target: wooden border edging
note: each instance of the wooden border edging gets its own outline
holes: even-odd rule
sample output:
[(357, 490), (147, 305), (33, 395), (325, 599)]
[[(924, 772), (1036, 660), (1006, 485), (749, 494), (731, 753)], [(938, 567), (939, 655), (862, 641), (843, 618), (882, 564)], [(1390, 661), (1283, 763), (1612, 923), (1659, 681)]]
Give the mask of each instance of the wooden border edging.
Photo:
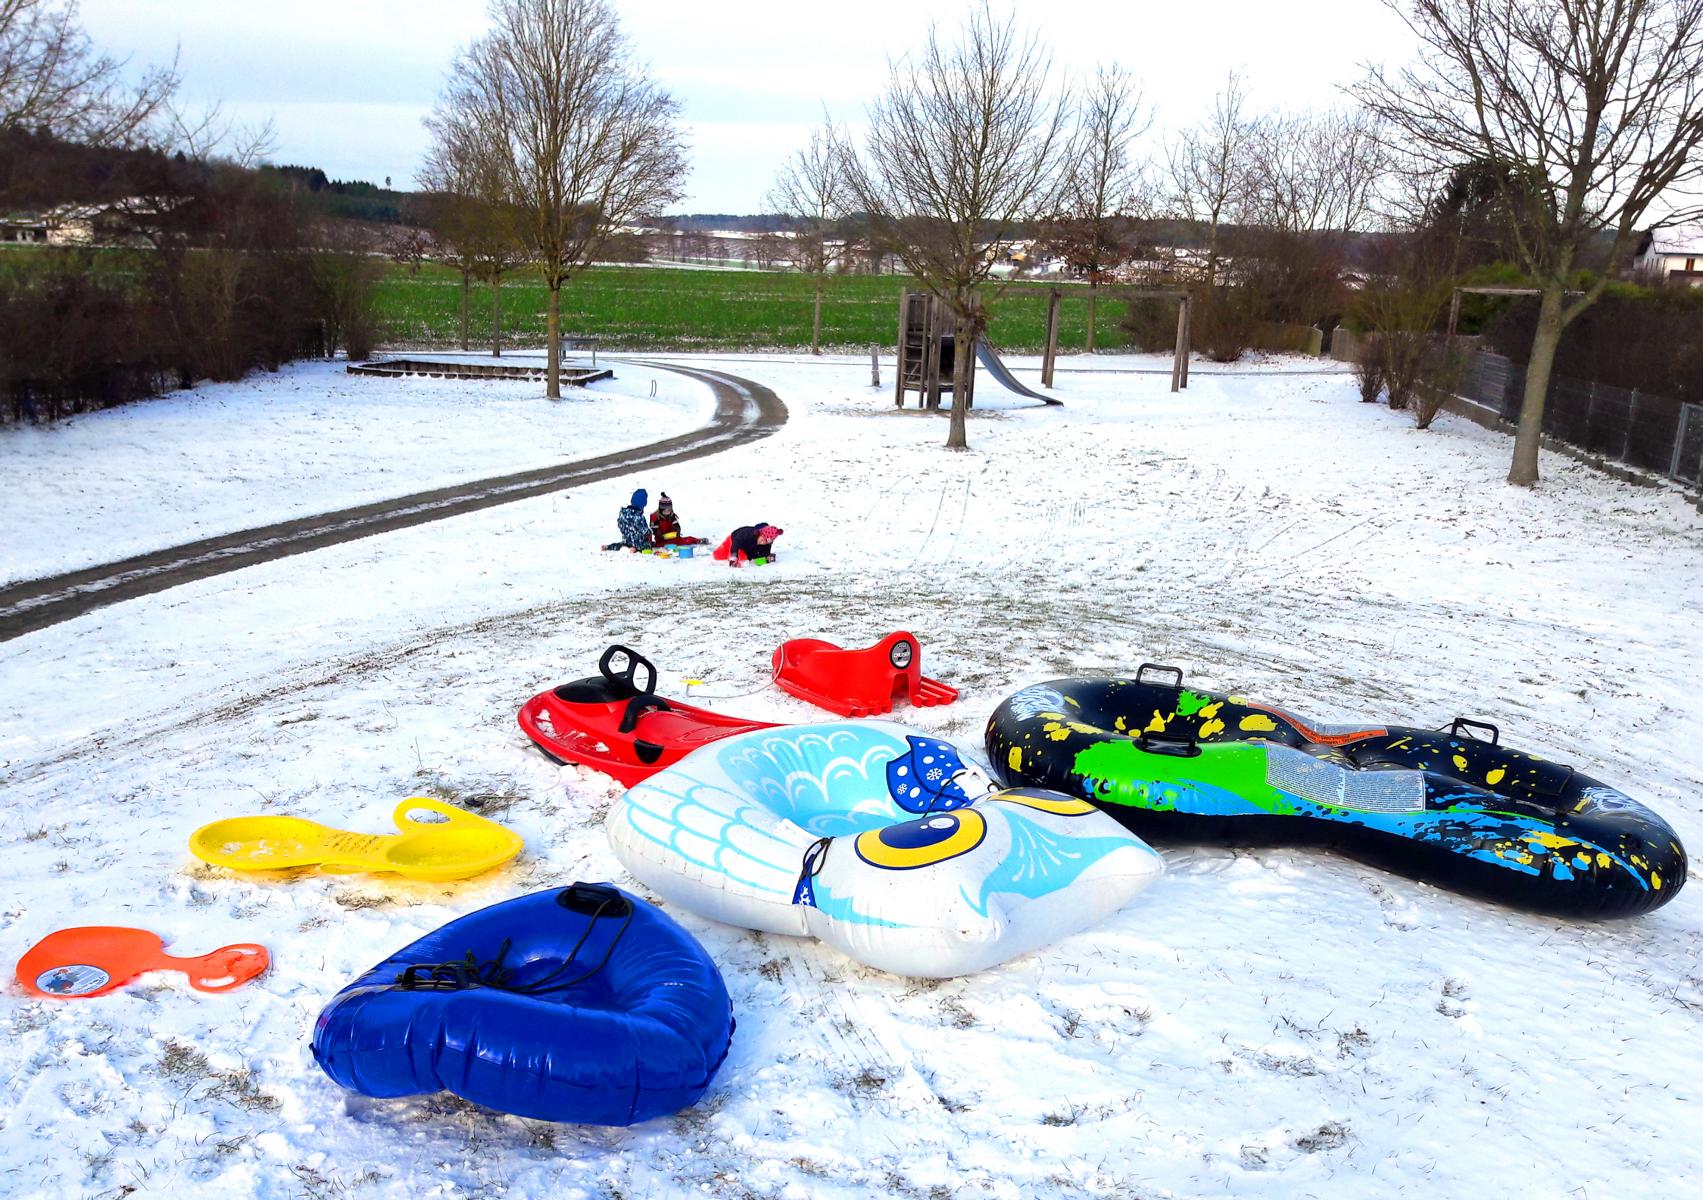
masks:
[[(347, 365), (346, 372), (352, 375), (398, 378), (408, 376), (462, 379), (487, 379), (521, 381), (541, 381), (547, 378), (547, 368), (507, 364), (468, 363), (404, 359), (390, 359)], [(562, 381), (573, 386), (584, 386), (589, 383), (614, 377), (611, 369), (564, 368), (560, 371)]]

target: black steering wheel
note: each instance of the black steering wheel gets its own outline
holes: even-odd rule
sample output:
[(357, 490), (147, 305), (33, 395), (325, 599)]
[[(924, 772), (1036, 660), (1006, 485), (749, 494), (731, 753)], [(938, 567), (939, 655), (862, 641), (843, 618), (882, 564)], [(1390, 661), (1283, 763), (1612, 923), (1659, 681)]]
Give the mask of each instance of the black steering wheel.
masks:
[[(606, 649), (598, 663), (600, 673), (618, 695), (625, 696), (649, 695), (654, 693), (657, 675), (654, 665), (639, 653), (623, 645), (615, 644)], [(641, 669), (646, 673), (646, 681), (641, 687), (638, 681), (638, 674)], [(623, 669), (616, 671), (615, 666), (617, 658), (624, 659)]]

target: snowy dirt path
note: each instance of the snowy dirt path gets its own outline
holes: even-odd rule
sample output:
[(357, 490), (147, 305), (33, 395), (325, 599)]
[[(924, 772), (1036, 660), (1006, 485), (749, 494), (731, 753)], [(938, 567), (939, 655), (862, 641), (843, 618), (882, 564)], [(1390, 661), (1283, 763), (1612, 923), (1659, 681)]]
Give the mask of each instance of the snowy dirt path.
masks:
[[(676, 912), (724, 968), (740, 1024), (731, 1056), (704, 1104), (624, 1132), (519, 1121), (444, 1099), (352, 1103), (314, 1067), (305, 1045), (317, 1010), (341, 984), (410, 939), (474, 907), (575, 878), (626, 881), (600, 830), (617, 785), (531, 751), (512, 715), (534, 690), (587, 673), (610, 641), (637, 646), (660, 666), (663, 693), (755, 718), (795, 721), (821, 716), (768, 685), (770, 651), (792, 635), (863, 645), (900, 626), (920, 636), (926, 672), (964, 689), (958, 704), (897, 715), (978, 751), (985, 716), (1012, 689), (1044, 677), (1174, 662), (1205, 688), (1242, 690), (1318, 720), (1497, 721), (1507, 741), (1623, 785), (1703, 846), (1703, 751), (1690, 714), (1703, 661), (1703, 521), (1675, 495), (1636, 490), (1547, 455), (1539, 491), (1506, 488), (1506, 440), (1449, 417), (1424, 434), (1329, 377), (1200, 376), (1177, 397), (1159, 376), (1060, 374), (1067, 409), (979, 408), (966, 455), (939, 450), (945, 424), (867, 386), (867, 359), (842, 366), (739, 363), (736, 370), (787, 397), (793, 419), (771, 438), (710, 458), (319, 551), (116, 605), (0, 646), (0, 785), (7, 797), (9, 898), (0, 919), (0, 961), (61, 925), (105, 921), (154, 927), (189, 953), (248, 939), (272, 946), (274, 972), (230, 997), (199, 996), (163, 975), (83, 1005), (0, 998), (0, 1190), (13, 1194), (338, 1196), (1117, 1197), (1417, 1195), (1604, 1196), (1666, 1190), (1703, 1172), (1703, 894), (1694, 889), (1640, 921), (1580, 926), (1490, 907), (1318, 852), (1166, 847), (1169, 876), (1102, 927), (970, 979), (923, 983), (871, 972), (820, 946), (735, 930)], [(219, 816), (281, 811), (376, 830), (400, 796), (433, 794), (511, 823), (529, 847), (513, 867), (455, 886), (358, 876), (241, 877), (196, 865), (183, 848), (194, 826)], [(674, 495), (688, 532), (714, 536), (761, 517), (787, 529), (772, 569), (592, 554), (631, 487)]]
[(182, 584), (346, 542), (612, 478), (638, 469), (655, 470), (725, 450), (767, 435), (786, 420), (786, 407), (771, 390), (734, 376), (687, 367), (635, 363), (646, 369), (668, 371), (708, 386), (716, 401), (711, 422), (690, 432), (593, 458), (471, 482), (202, 540), (95, 567), (0, 588), (0, 641), (41, 629), (105, 605), (159, 592)]

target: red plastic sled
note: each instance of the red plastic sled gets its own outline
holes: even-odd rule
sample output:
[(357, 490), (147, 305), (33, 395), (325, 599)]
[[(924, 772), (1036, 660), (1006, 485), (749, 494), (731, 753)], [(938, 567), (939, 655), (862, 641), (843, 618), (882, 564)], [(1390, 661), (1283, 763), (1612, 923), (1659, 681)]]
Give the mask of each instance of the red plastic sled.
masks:
[(841, 716), (860, 717), (890, 712), (896, 699), (904, 698), (918, 708), (952, 703), (959, 697), (958, 689), (921, 675), (919, 644), (910, 633), (898, 630), (872, 647), (851, 651), (818, 639), (794, 639), (782, 644), (773, 657), (776, 682), (790, 694)]
[[(619, 645), (608, 648), (598, 662), (600, 676), (575, 681), (536, 695), (518, 711), (518, 724), (538, 747), (553, 760), (587, 766), (610, 775), (628, 787), (673, 764), (702, 745), (743, 732), (774, 726), (770, 723), (740, 719), (661, 698), (654, 693), (656, 674), (653, 664), (634, 651)], [(626, 656), (624, 672), (613, 669), (617, 656)], [(637, 676), (641, 668), (648, 674), (641, 687)]]

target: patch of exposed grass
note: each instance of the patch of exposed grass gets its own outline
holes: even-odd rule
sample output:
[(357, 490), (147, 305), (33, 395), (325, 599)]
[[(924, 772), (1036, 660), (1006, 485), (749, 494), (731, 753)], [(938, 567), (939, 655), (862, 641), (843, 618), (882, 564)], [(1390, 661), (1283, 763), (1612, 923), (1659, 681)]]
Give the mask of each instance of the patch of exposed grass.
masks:
[[(575, 277), (562, 292), (562, 327), (569, 339), (617, 350), (800, 349), (809, 347), (811, 328), (811, 280), (785, 272), (685, 270), (613, 266), (592, 268)], [(460, 277), (452, 268), (432, 265), (413, 273), (397, 266), (380, 282), (377, 292), (383, 340), (386, 345), (449, 348), (459, 344)], [(830, 278), (823, 300), (822, 333), (824, 345), (854, 349), (893, 343), (896, 336), (898, 294), (915, 283), (902, 277), (849, 275)], [(1046, 299), (1039, 295), (1012, 295), (991, 299), (989, 338), (1005, 352), (1039, 352), (1044, 343)], [(537, 346), (544, 341), (547, 292), (534, 276), (522, 272), (504, 284), (502, 300), (505, 344)], [(1087, 301), (1068, 288), (1061, 310), (1060, 346), (1079, 349), (1085, 342)], [(469, 302), (470, 347), (478, 349), (490, 346), (490, 288), (475, 284)], [(1106, 350), (1123, 346), (1118, 305), (1102, 297), (1096, 344)]]

